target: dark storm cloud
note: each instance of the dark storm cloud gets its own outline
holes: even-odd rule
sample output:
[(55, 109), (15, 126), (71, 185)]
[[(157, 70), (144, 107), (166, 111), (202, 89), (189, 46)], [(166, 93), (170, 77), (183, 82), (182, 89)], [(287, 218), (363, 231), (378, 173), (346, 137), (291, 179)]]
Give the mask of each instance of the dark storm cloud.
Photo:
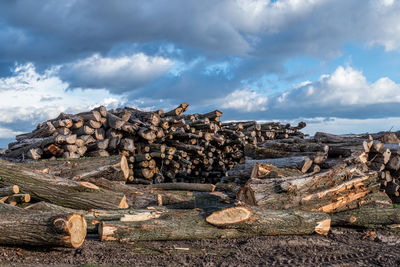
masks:
[(95, 52), (106, 53), (116, 45), (134, 43), (170, 42), (182, 47), (190, 47), (211, 55), (228, 55), (266, 57), (280, 55), (284, 59), (294, 54), (307, 54), (324, 57), (336, 55), (345, 41), (375, 41), (394, 49), (399, 46), (390, 42), (397, 38), (389, 35), (390, 31), (387, 27), (394, 22), (394, 17), (399, 11), (398, 2), (387, 8), (377, 1), (354, 0), (337, 2), (332, 0), (310, 1), (280, 1), (273, 3), (266, 1), (234, 1), (222, 0), (189, 1), (179, 0), (117, 1), (97, 0), (95, 5), (90, 0), (72, 1), (49, 0), (3, 1), (0, 5), (0, 34), (3, 38), (1, 58), (7, 57), (17, 60), (51, 61), (72, 60)]
[[(400, 42), (400, 30), (392, 25), (399, 25), (400, 2), (356, 0), (343, 1), (325, 0), (316, 1), (312, 0), (294, 1), (210, 0), (198, 1), (176, 0), (119, 1), (97, 0), (64, 1), (58, 0), (18, 0), (0, 2), (0, 75), (6, 72), (6, 64), (32, 62), (40, 71), (58, 65), (59, 77), (73, 88), (103, 88), (115, 94), (127, 94), (130, 101), (147, 99), (143, 106), (161, 101), (173, 104), (185, 100), (200, 109), (223, 106), (223, 98), (235, 91), (245, 89), (244, 81), (253, 82), (270, 73), (286, 76), (284, 62), (297, 56), (306, 56), (324, 60), (330, 60), (340, 55), (343, 45), (349, 42), (356, 42), (369, 45), (378, 44), (389, 50), (398, 50)], [(359, 103), (336, 105), (331, 102), (320, 105), (303, 91), (290, 91), (287, 99), (294, 101), (285, 103), (277, 101), (282, 95), (268, 97), (267, 110), (260, 112), (244, 112), (248, 107), (239, 111), (229, 110), (231, 116), (243, 117), (251, 115), (271, 118), (319, 115), (324, 116), (362, 117), (371, 114), (366, 107), (374, 108), (376, 115), (384, 110), (391, 115), (393, 111), (378, 107), (385, 104)], [(229, 64), (229, 70), (207, 71), (212, 64)], [(178, 64), (183, 64), (182, 70), (175, 74)], [(136, 55), (143, 55), (144, 60), (138, 60)], [(149, 66), (143, 71), (139, 66)], [(325, 87), (316, 87), (323, 92)], [(196, 63), (197, 58), (203, 59)]]

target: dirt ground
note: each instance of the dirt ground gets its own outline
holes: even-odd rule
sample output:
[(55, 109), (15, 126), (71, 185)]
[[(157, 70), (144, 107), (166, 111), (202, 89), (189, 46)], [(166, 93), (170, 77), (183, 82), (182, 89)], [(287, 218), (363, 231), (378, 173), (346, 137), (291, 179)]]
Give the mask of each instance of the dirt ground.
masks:
[(90, 236), (81, 249), (16, 247), (0, 247), (0, 266), (45, 266), (50, 265), (65, 266), (69, 265), (80, 266), (185, 266), (263, 266), (400, 266), (400, 232), (392, 230), (360, 230), (340, 228), (331, 231), (327, 237), (315, 235), (309, 236), (279, 236), (259, 237), (248, 239), (230, 239), (183, 241), (164, 241), (144, 242), (131, 244), (103, 243)]

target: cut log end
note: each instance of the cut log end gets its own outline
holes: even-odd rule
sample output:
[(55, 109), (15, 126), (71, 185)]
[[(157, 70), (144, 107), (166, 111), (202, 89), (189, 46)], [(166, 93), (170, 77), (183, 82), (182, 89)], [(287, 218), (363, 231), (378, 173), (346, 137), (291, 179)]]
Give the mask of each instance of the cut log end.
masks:
[(330, 229), (331, 223), (331, 219), (327, 219), (319, 222), (318, 222), (316, 227), (315, 228), (315, 232), (318, 234), (327, 236)]
[(209, 216), (206, 219), (207, 222), (211, 224), (219, 226), (237, 224), (242, 223), (250, 219), (252, 213), (248, 208), (244, 207), (231, 207), (233, 208), (229, 208), (214, 212)]
[(12, 189), (13, 194), (18, 194), (19, 192), (19, 186), (18, 185), (14, 185), (13, 184)]
[(104, 222), (103, 222), (98, 226), (98, 230), (99, 236), (101, 241), (114, 241), (117, 239), (111, 236), (118, 228), (114, 226), (110, 225), (108, 225)]
[(125, 179), (128, 179), (129, 177), (129, 167), (128, 162), (125, 156), (122, 156), (120, 162), (120, 167), (123, 173)]
[(83, 215), (77, 214), (73, 214), (66, 219), (62, 218), (58, 218), (53, 221), (54, 225), (57, 230), (62, 231), (67, 235), (64, 237), (65, 247), (79, 248), (81, 247), (86, 237), (87, 229), (87, 224), (85, 219)]
[(120, 204), (118, 205), (118, 209), (125, 209), (129, 208), (129, 204), (128, 206), (126, 195), (125, 197), (125, 194), (121, 200)]

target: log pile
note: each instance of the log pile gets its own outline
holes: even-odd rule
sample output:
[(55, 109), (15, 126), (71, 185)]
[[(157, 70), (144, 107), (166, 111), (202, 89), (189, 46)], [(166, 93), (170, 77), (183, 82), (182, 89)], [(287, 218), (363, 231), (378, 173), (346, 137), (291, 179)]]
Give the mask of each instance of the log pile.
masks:
[(17, 136), (17, 142), (10, 144), (5, 157), (23, 159), (17, 163), (0, 159), (0, 229), (2, 233), (0, 244), (60, 246), (76, 248), (81, 247), (87, 233), (98, 234), (102, 241), (131, 242), (153, 240), (172, 240), (214, 238), (236, 238), (262, 235), (299, 234), (327, 234), (332, 226), (374, 227), (399, 223), (400, 209), (394, 209), (392, 204), (400, 195), (400, 149), (397, 136), (381, 134), (339, 136), (320, 132), (308, 139), (300, 130), (306, 125), (301, 123), (294, 127), (277, 123), (259, 124), (253, 121), (221, 123), (220, 118), (223, 113), (217, 110), (204, 114), (183, 115), (189, 105), (183, 103), (169, 112), (158, 111), (146, 112), (131, 108), (106, 110), (103, 106), (80, 114), (62, 114), (57, 118), (40, 124), (33, 132)]
[(392, 133), (383, 136), (382, 141), (374, 140), (372, 136), (367, 140), (363, 142), (364, 152), (360, 155), (360, 159), (364, 165), (364, 167), (378, 172), (382, 190), (391, 198), (394, 203), (400, 203), (400, 140)]
[(225, 173), (239, 163), (244, 161), (244, 144), (249, 143), (254, 145), (267, 139), (284, 138), (291, 136), (304, 137), (300, 131), (306, 124), (302, 122), (295, 127), (278, 123), (258, 124), (254, 121), (222, 123), (220, 119), (222, 112), (217, 110), (204, 114), (183, 115), (190, 105), (183, 103), (176, 108), (165, 113), (161, 110), (149, 112), (127, 107), (108, 111), (103, 105), (90, 111), (77, 114), (66, 114), (62, 113), (56, 118), (39, 124), (33, 132), (16, 136), (16, 142), (10, 143), (4, 155), (8, 158), (31, 159), (35, 160), (61, 157), (69, 159), (96, 156), (124, 155), (126, 159), (121, 167), (124, 175), (123, 179), (129, 183), (148, 184), (166, 182), (218, 182)]

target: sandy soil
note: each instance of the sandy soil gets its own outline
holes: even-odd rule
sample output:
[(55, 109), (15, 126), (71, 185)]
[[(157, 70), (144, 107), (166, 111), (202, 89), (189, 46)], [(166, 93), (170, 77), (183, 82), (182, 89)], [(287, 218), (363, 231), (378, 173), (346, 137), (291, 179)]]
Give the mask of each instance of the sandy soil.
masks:
[(334, 230), (326, 237), (314, 235), (310, 236), (274, 236), (243, 239), (200, 240), (190, 241), (164, 241), (144, 242), (129, 244), (109, 243), (103, 243), (90, 236), (81, 249), (16, 247), (0, 247), (0, 266), (32, 266), (51, 265), (64, 266), (68, 265), (81, 266), (103, 265), (108, 266), (252, 266), (260, 265), (269, 266), (400, 266), (400, 233), (392, 230), (360, 230), (339, 228)]

